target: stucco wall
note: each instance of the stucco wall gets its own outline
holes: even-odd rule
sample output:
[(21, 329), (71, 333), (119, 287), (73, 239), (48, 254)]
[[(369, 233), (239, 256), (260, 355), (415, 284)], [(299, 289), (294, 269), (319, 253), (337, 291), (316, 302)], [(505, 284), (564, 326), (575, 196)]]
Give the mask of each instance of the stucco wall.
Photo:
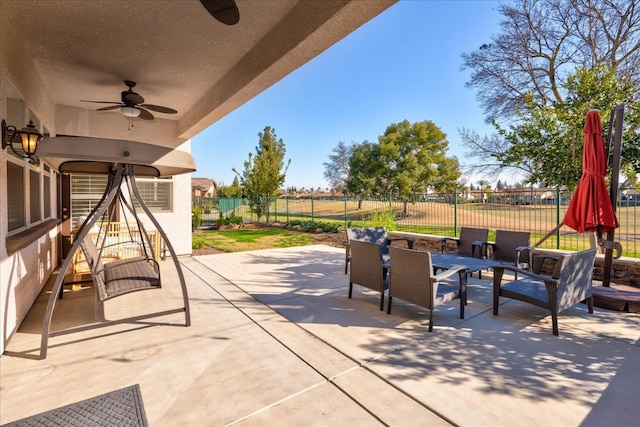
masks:
[[(167, 235), (177, 255), (190, 255), (192, 246), (191, 217), (191, 173), (173, 176), (173, 211), (169, 213), (158, 213), (154, 215)], [(181, 145), (178, 149), (184, 150), (190, 152), (191, 146), (190, 140)], [(144, 224), (152, 224), (148, 219)], [(167, 250), (166, 256), (170, 255)]]
[[(56, 225), (41, 234), (38, 238), (19, 250), (11, 254), (7, 252), (6, 241), (8, 234), (7, 211), (7, 175), (6, 170), (7, 150), (0, 150), (0, 314), (0, 353), (4, 352), (6, 343), (24, 318), (55, 267), (58, 254), (58, 234)], [(26, 124), (30, 113), (35, 114), (43, 125), (50, 131), (54, 132), (54, 108), (47, 94), (46, 89), (30, 59), (22, 54), (24, 50), (16, 32), (11, 26), (3, 25), (0, 30), (0, 117), (8, 119), (7, 98), (10, 92), (16, 91), (24, 101), (24, 109), (23, 113), (12, 111), (11, 118), (20, 122), (7, 124), (21, 128)], [(52, 190), (52, 211), (57, 212), (55, 178), (51, 180)]]
[[(0, 26), (0, 118), (7, 118), (7, 97), (10, 92), (17, 92), (24, 101), (24, 118), (8, 124), (23, 127), (27, 121), (30, 113), (35, 114), (44, 127), (53, 135), (60, 134), (82, 135), (136, 140), (190, 151), (190, 141), (184, 142), (176, 138), (176, 122), (158, 119), (151, 123), (136, 121), (135, 126), (131, 126), (127, 119), (118, 114), (99, 114), (91, 111), (67, 107), (56, 107), (49, 98), (47, 89), (40, 79), (38, 71), (24, 51), (19, 35), (11, 26)], [(8, 235), (7, 218), (7, 193), (6, 150), (0, 150), (0, 354), (4, 352), (8, 340), (17, 329), (24, 318), (49, 277), (57, 266), (59, 238), (59, 226), (54, 226), (12, 254), (7, 252), (6, 244)], [(191, 253), (190, 174), (174, 177), (174, 208), (172, 213), (158, 215), (158, 219), (179, 255)], [(56, 196), (56, 178), (51, 180), (52, 189), (51, 193), (52, 212), (58, 212)]]
[(55, 226), (47, 233), (29, 245), (13, 254), (4, 258), (0, 263), (0, 267), (2, 302), (2, 352), (7, 341), (16, 330), (26, 315), (42, 289), (43, 285), (52, 273), (57, 264), (58, 248), (57, 230)]

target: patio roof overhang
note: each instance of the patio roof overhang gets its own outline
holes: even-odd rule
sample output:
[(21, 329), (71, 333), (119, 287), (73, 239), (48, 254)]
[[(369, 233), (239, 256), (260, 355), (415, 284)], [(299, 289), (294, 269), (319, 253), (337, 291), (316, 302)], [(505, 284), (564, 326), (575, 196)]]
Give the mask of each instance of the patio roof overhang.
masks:
[[(310, 60), (393, 4), (396, 0), (349, 1), (345, 0), (236, 0), (240, 15), (239, 24), (227, 26), (212, 17), (198, 0), (165, 1), (159, 0), (116, 1), (21, 0), (0, 2), (3, 24), (0, 30), (0, 63), (3, 75), (2, 83), (5, 96), (15, 88), (30, 110), (42, 120), (51, 133), (106, 138), (130, 139), (174, 148), (195, 135)], [(124, 80), (137, 81), (136, 91), (149, 103), (177, 109), (176, 115), (158, 113), (153, 121), (134, 119), (135, 126), (117, 110), (95, 112), (102, 105), (86, 103), (80, 100), (119, 101), (121, 91), (125, 90)]]

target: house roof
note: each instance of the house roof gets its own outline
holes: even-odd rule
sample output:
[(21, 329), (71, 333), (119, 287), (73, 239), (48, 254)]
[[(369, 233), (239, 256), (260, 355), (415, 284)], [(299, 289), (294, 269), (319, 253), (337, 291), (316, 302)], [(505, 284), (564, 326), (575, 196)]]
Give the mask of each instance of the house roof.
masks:
[(212, 179), (208, 178), (191, 178), (191, 183), (192, 187), (197, 187), (202, 189), (207, 190), (212, 186), (216, 187), (217, 186), (216, 182)]
[[(148, 143), (178, 146), (313, 58), (393, 4), (396, 0), (347, 1), (343, 0), (235, 0), (241, 17), (236, 25), (228, 26), (213, 18), (198, 0), (137, 0), (133, 1), (21, 0), (0, 2), (0, 10), (4, 24), (1, 28), (2, 57), (8, 78), (19, 88), (47, 88), (36, 92), (19, 94), (25, 99), (29, 99), (41, 117), (54, 109), (55, 123), (47, 125), (57, 134), (140, 140)], [(135, 91), (145, 98), (145, 103), (169, 107), (179, 111), (175, 115), (155, 113), (156, 119), (150, 122), (139, 119), (129, 120), (117, 110), (95, 112), (96, 109), (109, 104), (92, 104), (80, 100), (119, 101), (121, 92), (127, 89), (123, 80), (137, 81)], [(37, 81), (26, 81), (33, 75), (23, 72), (28, 66), (37, 70)], [(171, 140), (160, 142), (159, 134)]]

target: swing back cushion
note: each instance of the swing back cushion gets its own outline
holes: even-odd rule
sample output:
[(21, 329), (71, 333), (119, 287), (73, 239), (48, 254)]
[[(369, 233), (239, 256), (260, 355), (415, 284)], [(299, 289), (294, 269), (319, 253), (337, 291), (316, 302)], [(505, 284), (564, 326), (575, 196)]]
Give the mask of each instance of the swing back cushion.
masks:
[(159, 266), (155, 260), (142, 257), (138, 257), (119, 260), (107, 263), (102, 263), (99, 253), (91, 237), (88, 235), (81, 241), (81, 247), (89, 266), (96, 289), (98, 300), (103, 301), (126, 293), (148, 289), (155, 289), (160, 287), (160, 279)]

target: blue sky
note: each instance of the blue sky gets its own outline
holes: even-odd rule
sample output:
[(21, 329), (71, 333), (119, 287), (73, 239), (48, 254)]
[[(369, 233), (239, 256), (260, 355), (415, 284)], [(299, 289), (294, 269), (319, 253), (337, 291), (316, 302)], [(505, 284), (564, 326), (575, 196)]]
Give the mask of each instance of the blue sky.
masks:
[[(278, 137), (283, 139), (291, 162), (284, 187), (326, 188), (323, 163), (339, 141), (350, 142), (376, 141), (389, 124), (408, 119), (411, 123), (430, 119), (446, 133), (449, 144), (448, 156), (457, 156), (463, 165), (467, 148), (462, 145), (457, 129), (465, 127), (487, 135), (493, 129), (484, 123), (481, 109), (473, 91), (465, 87), (470, 71), (460, 71), (462, 52), (476, 49), (498, 31), (500, 16), (497, 11), (499, 2), (491, 0), (403, 0), (370, 21), (314, 59), (193, 138), (192, 150), (197, 162), (197, 172), (192, 176), (213, 178), (220, 184), (231, 184), (235, 175), (230, 168), (243, 169), (243, 163), (258, 144), (258, 134), (267, 126), (274, 128)], [(469, 184), (481, 177), (470, 177)]]

